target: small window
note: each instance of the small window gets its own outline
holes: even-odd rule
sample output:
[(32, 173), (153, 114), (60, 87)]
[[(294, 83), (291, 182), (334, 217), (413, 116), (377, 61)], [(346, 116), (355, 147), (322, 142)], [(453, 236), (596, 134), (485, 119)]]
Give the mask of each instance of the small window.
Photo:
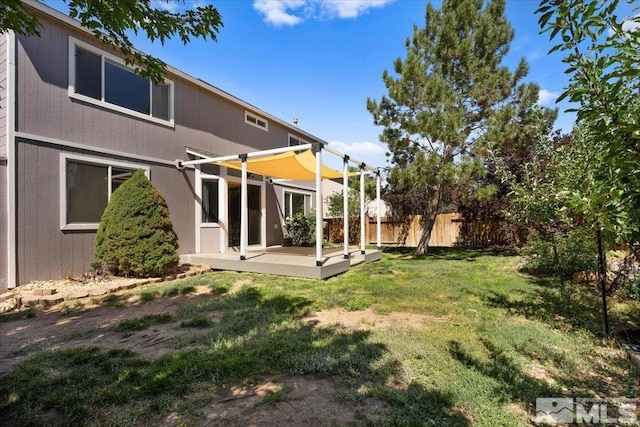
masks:
[(295, 136), (291, 135), (289, 135), (289, 146), (297, 146), (307, 144), (307, 142)]
[[(102, 163), (83, 156), (77, 156), (61, 155), (61, 188), (65, 190), (61, 195), (61, 229), (97, 229), (99, 222), (113, 192), (123, 183), (132, 176), (135, 171), (139, 168), (134, 165), (113, 165)], [(148, 168), (145, 169), (148, 176)]]
[(267, 121), (256, 116), (248, 112), (245, 112), (245, 122), (254, 126), (255, 126), (264, 130), (268, 130), (268, 123)]
[(219, 188), (217, 180), (202, 180), (202, 223), (218, 223), (218, 200)]
[(298, 193), (285, 191), (284, 196), (285, 213), (285, 218), (291, 218), (296, 214), (301, 212), (305, 214), (308, 213), (310, 207), (311, 195), (307, 194)]

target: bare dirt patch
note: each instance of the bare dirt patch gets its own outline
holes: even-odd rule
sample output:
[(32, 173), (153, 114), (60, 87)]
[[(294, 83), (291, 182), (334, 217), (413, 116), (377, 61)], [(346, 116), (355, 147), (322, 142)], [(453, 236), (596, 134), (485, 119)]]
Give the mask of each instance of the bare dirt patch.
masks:
[[(137, 296), (122, 301), (122, 306), (96, 305), (100, 301), (85, 299), (78, 302), (92, 305), (70, 310), (58, 305), (39, 312), (35, 317), (0, 322), (0, 378), (21, 361), (43, 351), (62, 349), (95, 347), (132, 350), (146, 358), (152, 359), (175, 350), (182, 345), (180, 338), (185, 333), (199, 333), (181, 328), (179, 318), (168, 323), (154, 324), (143, 331), (117, 332), (114, 327), (124, 320), (141, 318), (148, 315), (173, 314), (184, 302), (192, 303), (212, 298), (207, 287), (198, 287), (194, 293), (170, 297), (161, 297), (145, 302)], [(366, 389), (346, 399), (347, 389), (338, 378), (318, 378), (302, 376), (270, 378), (261, 383), (231, 386), (220, 389), (201, 389), (193, 396), (186, 397), (204, 403), (188, 416), (190, 424), (204, 426), (236, 425), (251, 426), (308, 426), (381, 424), (388, 416), (390, 409), (387, 403), (368, 397)], [(370, 310), (353, 312), (327, 310), (303, 318), (309, 324), (334, 325), (365, 329), (396, 327), (421, 327), (425, 322), (442, 321), (446, 319), (408, 313), (394, 313), (379, 315)], [(180, 425), (185, 415), (176, 413), (145, 421), (145, 425)], [(243, 286), (252, 284), (250, 280), (239, 280), (229, 289), (229, 294), (239, 291)], [(214, 322), (219, 321), (224, 312), (209, 312), (205, 315)]]
[(387, 314), (378, 314), (370, 309), (355, 311), (349, 311), (337, 309), (319, 311), (301, 319), (309, 325), (331, 326), (336, 325), (363, 330), (383, 329), (394, 328), (407, 328), (416, 329), (424, 327), (426, 324), (435, 322), (439, 323), (447, 321), (447, 316), (431, 316), (414, 313), (394, 312)]
[(232, 387), (218, 393), (212, 398), (213, 403), (204, 408), (204, 421), (199, 425), (206, 426), (231, 425), (281, 427), (343, 425), (361, 424), (366, 421), (373, 422), (387, 412), (388, 408), (382, 403), (374, 399), (366, 399), (354, 406), (353, 402), (345, 402), (338, 399), (340, 388), (335, 382), (328, 379), (317, 379), (299, 376), (286, 378), (272, 379), (263, 383), (246, 387)]
[[(4, 361), (0, 366), (0, 375), (10, 371), (13, 365), (37, 352), (50, 350), (98, 346), (108, 348), (125, 348), (133, 350), (148, 358), (156, 357), (174, 349), (172, 338), (185, 330), (179, 330), (175, 323), (154, 325), (146, 330), (127, 335), (113, 331), (113, 327), (123, 320), (145, 317), (147, 315), (173, 313), (179, 306), (187, 301), (194, 301), (200, 298), (206, 298), (205, 294), (161, 298), (147, 302), (133, 302), (122, 308), (100, 306), (79, 310), (74, 313), (67, 313), (57, 308), (40, 313), (36, 317), (0, 323), (0, 359)], [(210, 313), (214, 318), (221, 315), (220, 313)]]

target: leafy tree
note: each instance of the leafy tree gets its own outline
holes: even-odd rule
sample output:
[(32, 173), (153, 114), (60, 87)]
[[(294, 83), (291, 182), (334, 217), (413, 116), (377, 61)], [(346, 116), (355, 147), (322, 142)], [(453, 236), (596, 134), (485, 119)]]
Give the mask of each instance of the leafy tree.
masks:
[[(162, 82), (167, 66), (163, 61), (135, 50), (127, 34), (130, 30), (135, 34), (142, 32), (152, 41), (159, 40), (163, 45), (169, 39), (177, 35), (185, 45), (193, 38), (199, 38), (216, 40), (216, 36), (223, 24), (219, 12), (211, 5), (194, 7), (181, 13), (158, 9), (154, 0), (111, 0), (107, 1), (87, 0), (63, 0), (68, 4), (70, 16), (92, 31), (94, 36), (106, 44), (117, 48), (122, 54), (126, 63), (133, 66), (138, 74), (151, 80), (156, 83)], [(0, 10), (0, 31), (12, 30), (19, 34), (39, 36), (40, 25), (37, 13), (20, 0), (4, 0)], [(170, 0), (160, 0), (168, 4)], [(186, 0), (179, 0), (184, 4)]]
[(95, 268), (104, 268), (114, 274), (139, 277), (160, 276), (167, 274), (177, 267), (179, 260), (177, 253), (178, 239), (169, 216), (169, 210), (164, 197), (147, 178), (142, 170), (138, 170), (114, 191), (100, 221), (95, 244), (96, 249), (95, 260), (91, 265)]
[[(347, 217), (349, 228), (349, 244), (357, 244), (360, 240), (360, 193), (359, 189), (351, 188), (348, 189), (348, 195), (349, 211)], [(328, 208), (328, 213), (333, 217), (343, 217), (343, 227), (344, 225), (344, 193), (342, 189), (333, 193), (325, 198)], [(365, 204), (371, 200), (367, 195), (365, 198)]]
[(640, 74), (637, 68), (640, 45), (640, 16), (621, 20), (616, 14), (618, 0), (593, 1), (585, 2), (578, 0), (542, 0), (537, 12), (540, 16), (539, 22), (544, 32), (549, 32), (552, 40), (559, 39), (553, 50), (567, 53), (563, 61), (570, 79), (569, 85), (559, 99), (567, 98), (577, 104), (577, 122), (581, 128), (582, 138), (601, 154), (599, 162), (593, 164), (591, 171), (593, 178), (590, 188), (580, 186), (564, 194), (567, 204), (583, 214), (586, 222), (592, 225), (597, 235), (599, 259), (598, 275), (602, 294), (605, 330), (609, 331), (606, 303), (606, 262), (604, 244), (608, 233), (620, 240), (635, 242), (640, 238), (640, 219), (637, 214), (640, 204), (640, 145), (638, 141), (640, 134)]
[(505, 17), (505, 0), (492, 0), (483, 8), (483, 0), (444, 0), (440, 11), (428, 3), (424, 28), (414, 27), (412, 37), (406, 40), (406, 57), (397, 59), (394, 64), (395, 77), (385, 70), (382, 77), (389, 93), (378, 102), (368, 98), (367, 107), (372, 114), (375, 123), (385, 127), (380, 139), (388, 145), (393, 166), (388, 178), (392, 209), (396, 213), (422, 215), (423, 233), (415, 253), (422, 254), (428, 252), (428, 242), (436, 216), (449, 194), (453, 183), (481, 176), (483, 172), (481, 154), (488, 139), (497, 135), (493, 130), (511, 122), (517, 104), (523, 99), (523, 94), (537, 92), (536, 86), (519, 83), (527, 73), (527, 64), (523, 59), (513, 73), (501, 63), (515, 34)]
[[(523, 93), (518, 104), (506, 106), (503, 113), (498, 116), (498, 126), (492, 127), (491, 131), (494, 135), (487, 137), (486, 147), (482, 154), (484, 170), (484, 175), (466, 182), (459, 182), (454, 193), (454, 200), (457, 205), (457, 210), (464, 219), (461, 230), (461, 239), (470, 238), (472, 242), (477, 240), (477, 224), (482, 224), (501, 237), (499, 244), (520, 245), (525, 241), (528, 227), (527, 223), (509, 220), (505, 213), (512, 211), (512, 186), (525, 178), (524, 166), (530, 162), (540, 147), (540, 138), (548, 140), (557, 112), (537, 105), (538, 87), (533, 85), (526, 88), (528, 93)], [(560, 139), (569, 137), (556, 134), (553, 139)]]

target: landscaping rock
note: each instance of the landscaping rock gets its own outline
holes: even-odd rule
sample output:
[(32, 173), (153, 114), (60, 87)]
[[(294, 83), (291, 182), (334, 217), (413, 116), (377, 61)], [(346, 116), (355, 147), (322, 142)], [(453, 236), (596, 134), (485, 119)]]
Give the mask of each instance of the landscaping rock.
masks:
[(30, 307), (37, 306), (39, 303), (40, 296), (34, 295), (26, 295), (28, 296), (23, 296), (20, 301), (22, 305), (26, 307)]
[(13, 292), (9, 291), (1, 293), (0, 294), (0, 303), (6, 301), (15, 297), (15, 295)]
[(76, 299), (85, 298), (89, 296), (89, 292), (86, 290), (79, 290), (81, 291), (76, 291), (68, 294), (67, 297), (67, 299), (72, 300)]
[(40, 297), (39, 299), (39, 303), (44, 306), (46, 307), (60, 303), (64, 301), (64, 297), (60, 295), (56, 294), (52, 295), (45, 295)]
[(110, 293), (114, 293), (119, 291), (123, 289), (123, 285), (119, 284), (110, 284), (112, 285), (108, 285), (103, 289), (107, 289), (105, 290)]
[(138, 282), (134, 280), (134, 281), (125, 282), (120, 284), (121, 289), (122, 289), (126, 290), (135, 288), (140, 285)]
[(101, 296), (106, 294), (107, 293), (107, 289), (103, 288), (95, 288), (93, 289), (88, 290), (89, 296)]
[(39, 289), (34, 289), (33, 291), (33, 295), (37, 295), (41, 296), (48, 295), (52, 295), (56, 294), (56, 289), (46, 288), (41, 288)]

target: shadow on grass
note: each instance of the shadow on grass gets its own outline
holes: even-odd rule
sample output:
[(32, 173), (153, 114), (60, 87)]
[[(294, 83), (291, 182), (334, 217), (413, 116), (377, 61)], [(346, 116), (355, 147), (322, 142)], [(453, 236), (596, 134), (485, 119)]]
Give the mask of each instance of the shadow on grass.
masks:
[(590, 289), (585, 286), (568, 283), (562, 284), (557, 280), (537, 278), (531, 278), (530, 282), (535, 286), (525, 292), (508, 294), (495, 292), (491, 292), (482, 297), (490, 307), (506, 309), (509, 313), (519, 315), (531, 319), (539, 320), (558, 328), (565, 328), (567, 324), (574, 328), (599, 336), (603, 336), (603, 326), (602, 303), (598, 296)]
[(173, 352), (148, 360), (129, 350), (93, 347), (43, 352), (19, 364), (0, 380), (0, 419), (11, 425), (76, 425), (117, 423), (125, 419), (130, 423), (141, 422), (151, 416), (163, 416), (180, 411), (192, 393), (209, 388), (252, 383), (270, 376), (286, 376), (305, 375), (337, 379), (355, 397), (362, 386), (374, 384), (377, 391), (375, 397), (388, 403), (388, 422), (400, 425), (439, 425), (462, 426), (470, 424), (466, 417), (457, 412), (451, 396), (414, 385), (403, 391), (388, 387), (401, 374), (396, 362), (384, 362), (388, 350), (384, 344), (370, 340), (371, 332), (347, 330), (341, 328), (310, 326), (299, 319), (309, 308), (311, 301), (303, 298), (266, 297), (256, 288), (244, 288), (235, 294), (196, 302), (172, 314), (179, 320), (222, 310), (223, 316), (190, 344), (197, 346)]
[(409, 259), (429, 259), (429, 258), (441, 260), (463, 260), (472, 261), (481, 256), (512, 256), (514, 252), (503, 250), (485, 249), (458, 247), (429, 247), (427, 255), (415, 255), (416, 247), (398, 247), (384, 247), (383, 252), (400, 258)]
[(449, 351), (452, 357), (469, 369), (472, 369), (496, 381), (497, 395), (502, 396), (503, 403), (519, 402), (530, 408), (535, 404), (536, 398), (561, 395), (561, 389), (549, 386), (545, 381), (535, 379), (522, 373), (512, 358), (502, 349), (487, 338), (481, 338), (481, 342), (488, 355), (487, 361), (481, 360), (465, 350), (459, 341), (449, 341)]

